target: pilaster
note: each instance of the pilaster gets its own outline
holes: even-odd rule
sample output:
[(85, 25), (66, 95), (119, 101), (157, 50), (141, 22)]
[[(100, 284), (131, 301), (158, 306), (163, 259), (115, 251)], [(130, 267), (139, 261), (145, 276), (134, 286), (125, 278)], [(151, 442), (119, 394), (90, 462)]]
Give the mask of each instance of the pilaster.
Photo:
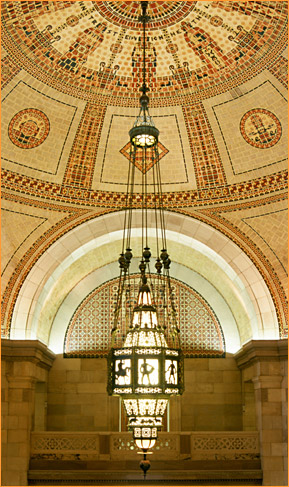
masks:
[(55, 356), (47, 347), (38, 341), (30, 340), (26, 341), (22, 340), (2, 340), (2, 408), (2, 485), (27, 485), (27, 474), (29, 465), (30, 453), (30, 435), (33, 428), (34, 418), (35, 396), (35, 384), (39, 381), (43, 382), (47, 381), (47, 374), (54, 360)]
[(260, 447), (262, 468), (263, 472), (263, 485), (271, 485), (280, 486), (287, 485), (287, 469), (286, 465), (287, 453), (287, 390), (286, 363), (288, 355), (288, 344), (287, 340), (255, 340), (246, 344), (235, 356), (237, 364), (242, 371), (243, 380), (247, 381), (251, 380), (254, 386), (256, 411), (256, 421), (259, 434)]

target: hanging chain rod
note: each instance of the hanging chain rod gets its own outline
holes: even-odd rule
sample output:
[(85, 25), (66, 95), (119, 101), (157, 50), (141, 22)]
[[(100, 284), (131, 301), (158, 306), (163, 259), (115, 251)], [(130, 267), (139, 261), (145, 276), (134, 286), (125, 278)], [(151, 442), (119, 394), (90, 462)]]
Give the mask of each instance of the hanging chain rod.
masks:
[(147, 11), (148, 1), (141, 1), (142, 14), (139, 18), (143, 25), (143, 84), (141, 90), (143, 92), (144, 96), (148, 90), (149, 92), (149, 88), (146, 85), (146, 67), (145, 63), (146, 51), (146, 24), (150, 19), (150, 18), (146, 13)]

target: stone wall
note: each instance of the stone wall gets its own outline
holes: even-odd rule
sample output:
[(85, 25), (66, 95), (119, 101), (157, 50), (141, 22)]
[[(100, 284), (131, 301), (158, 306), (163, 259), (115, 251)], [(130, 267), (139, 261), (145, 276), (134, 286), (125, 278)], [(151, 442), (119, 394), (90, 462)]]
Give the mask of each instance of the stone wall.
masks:
[[(118, 398), (108, 396), (106, 391), (107, 371), (106, 359), (66, 359), (58, 355), (49, 373), (48, 388), (47, 429), (53, 431), (118, 431), (119, 425), (119, 402)], [(190, 359), (185, 359), (185, 390), (184, 396), (172, 399), (170, 409), (170, 431), (235, 431), (242, 430), (242, 411), (241, 374), (233, 357), (211, 359), (202, 358)]]
[(180, 430), (185, 431), (219, 431), (242, 430), (242, 406), (241, 383), (241, 374), (233, 357), (226, 358), (200, 359), (185, 359), (185, 392), (181, 398), (181, 421)]
[(47, 429), (54, 431), (118, 431), (118, 420), (119, 400), (115, 397), (109, 397), (106, 391), (107, 375), (107, 363), (106, 359), (94, 358), (87, 359), (83, 358), (63, 358), (62, 355), (58, 355), (49, 373), (48, 384)]
[[(30, 456), (31, 431), (101, 432), (106, 435), (119, 430), (119, 399), (106, 394), (107, 367), (105, 359), (65, 359), (50, 352), (45, 345), (35, 340), (2, 340), (2, 485), (27, 485), (27, 475)], [(190, 434), (200, 431), (219, 434), (218, 431), (251, 431), (258, 430), (263, 474), (263, 485), (287, 485), (287, 340), (250, 341), (233, 357), (222, 359), (185, 359), (185, 394), (172, 399), (169, 415), (171, 432)]]

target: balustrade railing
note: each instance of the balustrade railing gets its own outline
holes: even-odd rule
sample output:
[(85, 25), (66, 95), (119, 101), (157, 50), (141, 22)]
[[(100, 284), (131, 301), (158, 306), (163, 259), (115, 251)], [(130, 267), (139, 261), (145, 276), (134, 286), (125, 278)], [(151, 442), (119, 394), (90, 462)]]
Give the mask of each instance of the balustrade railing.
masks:
[[(159, 438), (153, 451), (154, 460), (172, 459), (177, 460), (189, 459), (194, 460), (253, 460), (259, 458), (259, 451), (258, 432), (252, 431), (217, 431), (215, 432), (182, 432), (160, 433)], [(32, 432), (31, 437), (31, 459), (57, 459), (66, 460), (70, 459), (85, 460), (126, 460), (136, 458), (138, 450), (133, 441), (131, 433), (127, 432), (116, 433), (102, 432), (65, 432), (46, 431), (42, 432)]]

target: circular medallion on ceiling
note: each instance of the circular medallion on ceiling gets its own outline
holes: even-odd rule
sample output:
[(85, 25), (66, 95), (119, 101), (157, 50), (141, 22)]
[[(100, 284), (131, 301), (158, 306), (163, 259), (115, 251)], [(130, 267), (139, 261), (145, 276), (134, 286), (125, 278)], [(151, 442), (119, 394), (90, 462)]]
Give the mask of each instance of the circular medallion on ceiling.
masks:
[[(140, 2), (132, 1), (119, 2), (111, 1), (93, 1), (95, 9), (107, 20), (120, 27), (136, 30), (141, 30), (141, 25), (139, 19), (141, 13)], [(195, 1), (189, 2), (169, 1), (171, 2), (161, 1), (156, 2), (149, 2), (147, 12), (150, 17), (150, 20), (147, 26), (148, 30), (153, 30), (167, 27), (173, 25), (182, 20), (191, 12), (196, 3)]]
[(50, 128), (49, 118), (40, 110), (32, 108), (27, 108), (16, 113), (9, 123), (8, 132), (9, 137), (12, 143), (18, 147), (25, 149), (32, 149), (42, 144), (48, 136)]
[(275, 145), (280, 139), (282, 132), (281, 124), (277, 117), (271, 112), (265, 109), (258, 108), (256, 109), (252, 109), (245, 113), (240, 122), (240, 130), (242, 135), (246, 142), (254, 147), (263, 149), (264, 148), (269, 148)]

